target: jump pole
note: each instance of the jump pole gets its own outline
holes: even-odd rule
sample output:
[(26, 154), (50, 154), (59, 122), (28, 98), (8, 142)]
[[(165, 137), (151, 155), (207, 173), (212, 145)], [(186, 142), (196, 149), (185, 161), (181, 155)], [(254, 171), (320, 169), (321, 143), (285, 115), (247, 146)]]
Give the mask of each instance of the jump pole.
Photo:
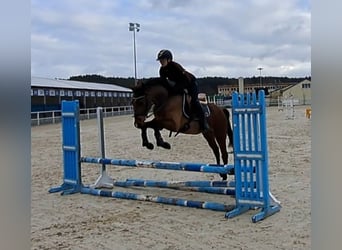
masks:
[[(149, 201), (159, 203), (201, 208), (222, 211), (226, 211), (225, 218), (231, 218), (250, 209), (260, 208), (260, 212), (252, 216), (252, 221), (256, 222), (281, 210), (280, 204), (269, 191), (268, 176), (268, 162), (266, 128), (266, 105), (263, 91), (259, 91), (257, 98), (256, 94), (233, 94), (233, 108), (234, 158), (234, 165), (217, 165), (198, 163), (180, 163), (156, 161), (145, 161), (105, 158), (104, 148), (103, 123), (99, 127), (100, 146), (101, 158), (81, 157), (79, 106), (78, 101), (62, 101), (63, 159), (64, 178), (61, 186), (49, 189), (49, 192), (61, 192), (61, 194), (83, 193), (109, 197)], [(166, 182), (162, 185), (155, 181), (137, 180), (115, 181), (107, 175), (106, 168), (108, 164), (120, 166), (142, 167), (162, 169), (205, 172), (214, 173), (228, 173), (233, 167), (235, 171), (235, 180), (226, 186), (234, 186), (233, 191), (227, 187), (215, 187), (205, 181), (189, 181), (179, 185)], [(232, 206), (213, 202), (191, 201), (182, 199), (103, 190), (97, 188), (102, 186), (108, 187), (117, 186), (150, 186), (182, 189), (220, 194), (235, 194), (236, 205)], [(81, 162), (102, 164), (100, 176), (94, 185), (84, 186), (81, 179)]]

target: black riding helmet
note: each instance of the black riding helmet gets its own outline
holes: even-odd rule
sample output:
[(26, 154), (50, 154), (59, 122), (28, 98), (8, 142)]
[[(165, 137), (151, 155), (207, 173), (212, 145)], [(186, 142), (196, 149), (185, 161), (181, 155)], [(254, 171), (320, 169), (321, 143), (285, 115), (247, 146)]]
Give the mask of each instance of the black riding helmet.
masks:
[(157, 60), (156, 58), (157, 61), (161, 59), (163, 59), (172, 60), (173, 58), (171, 51), (164, 49), (160, 51), (159, 52), (157, 56)]

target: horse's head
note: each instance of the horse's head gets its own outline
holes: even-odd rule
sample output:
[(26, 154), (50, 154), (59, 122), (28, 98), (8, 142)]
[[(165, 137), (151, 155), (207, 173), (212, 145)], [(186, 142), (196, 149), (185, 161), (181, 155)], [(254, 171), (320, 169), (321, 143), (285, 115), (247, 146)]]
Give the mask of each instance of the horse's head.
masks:
[(136, 86), (132, 88), (133, 94), (132, 102), (134, 113), (134, 127), (140, 128), (143, 126), (145, 121), (148, 116), (148, 114), (151, 110), (153, 105), (156, 107), (160, 106), (166, 99), (168, 95), (167, 91), (160, 83), (160, 78), (152, 78), (145, 81), (138, 81)]
[(132, 88), (133, 92), (132, 105), (133, 105), (134, 117), (134, 126), (137, 128), (141, 128), (143, 125), (147, 117), (148, 112), (150, 107), (150, 102), (147, 98), (145, 91), (145, 88), (143, 83), (139, 81), (136, 86)]

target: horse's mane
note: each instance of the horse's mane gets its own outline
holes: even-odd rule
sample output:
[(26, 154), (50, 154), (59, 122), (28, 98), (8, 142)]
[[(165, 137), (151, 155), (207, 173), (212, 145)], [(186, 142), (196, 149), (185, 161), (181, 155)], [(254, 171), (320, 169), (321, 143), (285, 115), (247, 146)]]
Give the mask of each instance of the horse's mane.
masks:
[(170, 87), (165, 79), (158, 77), (152, 77), (154, 78), (150, 78), (138, 81), (136, 86), (132, 88), (134, 97), (138, 97), (144, 95), (144, 94), (147, 90), (156, 86), (164, 87), (168, 92), (172, 92), (171, 91)]
[(161, 86), (168, 89), (169, 88), (169, 84), (167, 82), (164, 78), (156, 77), (152, 77), (154, 78), (150, 78), (148, 79), (142, 80), (142, 84), (144, 87), (148, 87)]

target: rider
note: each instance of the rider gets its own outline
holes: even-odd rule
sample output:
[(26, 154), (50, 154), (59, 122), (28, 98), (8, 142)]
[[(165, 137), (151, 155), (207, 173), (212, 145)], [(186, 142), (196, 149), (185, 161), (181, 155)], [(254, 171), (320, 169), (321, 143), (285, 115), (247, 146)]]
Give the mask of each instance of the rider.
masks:
[(166, 79), (172, 89), (176, 92), (187, 90), (189, 95), (191, 96), (191, 106), (194, 107), (199, 119), (200, 128), (204, 132), (208, 131), (209, 127), (205, 118), (204, 113), (198, 99), (198, 89), (196, 79), (194, 75), (187, 71), (178, 63), (173, 60), (172, 53), (168, 50), (162, 49), (158, 54), (156, 60), (160, 62), (161, 66), (159, 72), (160, 77)]

